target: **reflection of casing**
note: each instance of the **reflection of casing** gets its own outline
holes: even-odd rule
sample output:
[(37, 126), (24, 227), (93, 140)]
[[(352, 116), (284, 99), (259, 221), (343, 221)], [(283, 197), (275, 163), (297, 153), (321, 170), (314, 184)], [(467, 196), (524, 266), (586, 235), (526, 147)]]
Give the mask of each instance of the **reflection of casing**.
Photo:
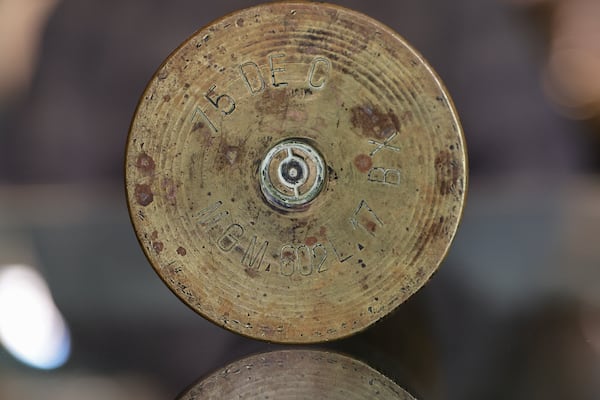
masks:
[(252, 356), (233, 363), (217, 371), (185, 391), (177, 400), (221, 399), (219, 400), (260, 399), (319, 399), (338, 400), (364, 399), (415, 400), (412, 396), (388, 378), (363, 363), (346, 356), (330, 352), (311, 350), (284, 350)]

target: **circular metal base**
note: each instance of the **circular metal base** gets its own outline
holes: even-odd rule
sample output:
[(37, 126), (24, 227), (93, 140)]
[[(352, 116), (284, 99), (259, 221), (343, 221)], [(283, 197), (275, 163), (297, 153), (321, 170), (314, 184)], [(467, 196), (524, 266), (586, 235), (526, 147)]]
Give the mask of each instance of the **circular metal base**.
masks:
[(146, 87), (132, 123), (126, 155), (127, 200), (136, 234), (151, 264), (168, 286), (191, 308), (217, 324), (240, 334), (275, 342), (315, 342), (337, 339), (360, 331), (385, 316), (413, 294), (432, 276), (447, 252), (461, 218), (467, 182), (466, 152), (463, 134), (449, 95), (425, 61), (397, 34), (368, 16), (336, 6), (310, 2), (269, 3), (231, 14), (198, 31), (169, 56)]
[(321, 191), (325, 181), (325, 164), (321, 155), (309, 144), (297, 138), (285, 140), (271, 148), (262, 161), (259, 173), (261, 191), (269, 203), (284, 210), (303, 210)]

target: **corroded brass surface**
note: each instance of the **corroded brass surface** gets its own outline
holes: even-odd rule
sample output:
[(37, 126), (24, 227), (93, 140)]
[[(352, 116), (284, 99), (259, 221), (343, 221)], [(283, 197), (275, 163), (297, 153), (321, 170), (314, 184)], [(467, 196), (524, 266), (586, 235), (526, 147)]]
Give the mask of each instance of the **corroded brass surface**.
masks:
[(334, 353), (310, 350), (288, 350), (256, 355), (233, 363), (211, 375), (186, 391), (178, 400), (224, 399), (314, 399), (343, 400), (360, 399), (415, 400), (412, 396), (388, 378), (364, 364), (351, 358)]
[[(126, 155), (127, 198), (135, 231), (149, 260), (164, 282), (191, 308), (217, 324), (244, 335), (276, 342), (312, 342), (336, 339), (364, 329), (400, 305), (432, 276), (449, 248), (461, 216), (466, 190), (466, 153), (463, 135), (451, 99), (430, 67), (402, 38), (385, 26), (360, 13), (323, 3), (289, 2), (267, 4), (234, 13), (207, 26), (185, 41), (161, 66), (144, 93), (132, 123)], [(325, 164), (324, 183), (315, 197), (291, 210), (266, 201), (260, 178), (261, 164), (269, 151), (286, 139), (294, 139), (317, 151)], [(300, 153), (282, 153), (266, 170), (273, 179), (284, 179), (277, 190), (304, 193), (304, 188), (294, 189), (297, 179), (314, 180), (315, 163)], [(278, 169), (286, 154), (306, 158)]]

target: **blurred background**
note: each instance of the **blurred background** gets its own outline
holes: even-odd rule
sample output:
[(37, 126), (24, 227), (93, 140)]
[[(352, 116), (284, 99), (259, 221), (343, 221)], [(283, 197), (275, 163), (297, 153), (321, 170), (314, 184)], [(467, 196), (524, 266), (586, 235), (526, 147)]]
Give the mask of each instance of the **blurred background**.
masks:
[[(421, 52), (444, 80), (461, 116), (467, 140), (471, 170), (469, 197), (463, 221), (449, 256), (429, 284), (387, 318), (362, 334), (323, 347), (342, 351), (370, 364), (422, 399), (600, 399), (600, 0), (425, 0), (379, 1), (333, 1), (363, 12), (394, 28)], [(185, 0), (0, 0), (0, 348), (0, 399), (171, 399), (201, 376), (243, 355), (279, 347), (242, 338), (212, 325), (188, 309), (162, 283), (143, 256), (129, 221), (123, 189), (123, 158), (129, 123), (144, 87), (162, 60), (195, 30), (226, 13), (259, 3), (255, 1), (202, 2)]]

